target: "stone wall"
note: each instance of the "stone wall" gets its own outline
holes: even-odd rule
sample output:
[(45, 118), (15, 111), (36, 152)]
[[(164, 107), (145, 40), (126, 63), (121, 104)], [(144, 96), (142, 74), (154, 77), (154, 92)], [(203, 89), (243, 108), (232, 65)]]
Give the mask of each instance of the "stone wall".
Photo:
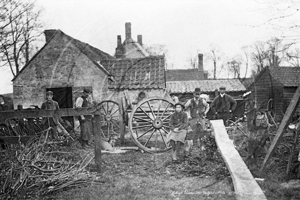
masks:
[(46, 88), (68, 87), (72, 87), (73, 93), (73, 100), (78, 96), (84, 87), (92, 88), (94, 100), (101, 100), (105, 96), (107, 96), (108, 88), (108, 82), (106, 73), (92, 62), (90, 59), (77, 48), (65, 37), (61, 34), (56, 34), (54, 38), (45, 46), (40, 50), (26, 67), (16, 78), (13, 82), (14, 104), (15, 109), (20, 103), (25, 109), (31, 105), (36, 105), (40, 106), (45, 99)]

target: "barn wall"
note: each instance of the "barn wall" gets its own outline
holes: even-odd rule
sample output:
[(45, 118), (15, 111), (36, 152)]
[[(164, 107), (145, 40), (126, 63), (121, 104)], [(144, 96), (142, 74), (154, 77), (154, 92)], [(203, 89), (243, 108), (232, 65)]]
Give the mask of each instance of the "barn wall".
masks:
[(25, 109), (31, 105), (36, 105), (40, 106), (45, 99), (45, 94), (46, 88), (68, 87), (72, 87), (73, 91), (73, 98), (77, 97), (84, 87), (89, 87), (93, 89), (93, 93), (94, 99), (101, 99), (106, 95), (108, 90), (107, 85), (107, 75), (92, 62), (88, 57), (83, 54), (71, 43), (67, 39), (59, 34), (56, 35), (29, 64), (13, 82), (14, 103), (15, 109), (20, 103)]
[(256, 102), (256, 106), (258, 110), (266, 110), (267, 108), (268, 102), (270, 99), (274, 99), (274, 109), (276, 113), (276, 120), (281, 120), (283, 116), (283, 88), (282, 84), (269, 75), (269, 71), (265, 70), (256, 80), (251, 86), (250, 88), (252, 97)]
[[(297, 88), (298, 87), (284, 87), (283, 92), (284, 92), (283, 103), (283, 110), (284, 114), (287, 108), (288, 108), (289, 104), (290, 103), (293, 96)], [(300, 104), (297, 109), (297, 112), (300, 116)]]

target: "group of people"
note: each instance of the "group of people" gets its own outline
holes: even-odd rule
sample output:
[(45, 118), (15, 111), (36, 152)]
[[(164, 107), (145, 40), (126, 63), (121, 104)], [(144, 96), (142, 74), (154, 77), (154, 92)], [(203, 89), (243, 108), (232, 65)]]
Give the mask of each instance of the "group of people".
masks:
[[(173, 149), (172, 157), (173, 161), (178, 159), (178, 153), (183, 144), (186, 144), (185, 152), (189, 154), (192, 146), (196, 143), (198, 147), (202, 147), (201, 139), (206, 133), (205, 125), (206, 121), (206, 116), (210, 109), (214, 115), (214, 119), (223, 119), (224, 123), (225, 123), (235, 109), (237, 103), (230, 95), (226, 94), (226, 87), (219, 87), (219, 94), (210, 105), (208, 103), (205, 98), (201, 98), (201, 92), (200, 88), (196, 88), (193, 94), (193, 98), (189, 100), (184, 104), (179, 102), (178, 98), (176, 99), (175, 110), (170, 119), (170, 127), (171, 131), (168, 135), (167, 139)], [(92, 116), (88, 115), (84, 116), (82, 115), (78, 117), (81, 131), (80, 141), (83, 148), (90, 147), (92, 140)], [(92, 92), (88, 89), (84, 89), (81, 96), (76, 99), (75, 108), (79, 108), (90, 107), (92, 102), (89, 96)], [(60, 120), (50, 117), (43, 119), (43, 124), (47, 127), (51, 127), (50, 136), (54, 139), (58, 139), (57, 126)], [(50, 110), (56, 110), (60, 108), (57, 102), (53, 100), (53, 91), (46, 91), (46, 101), (42, 104), (41, 109)]]
[[(92, 140), (92, 116), (90, 115), (82, 115), (78, 117), (78, 118), (80, 125), (80, 142), (83, 148), (87, 148), (87, 147), (91, 146)], [(54, 117), (50, 117), (48, 118), (44, 118), (42, 122), (42, 123), (46, 129), (47, 128), (51, 127), (49, 136), (54, 140), (57, 140), (58, 138), (57, 126), (59, 122), (59, 119)], [(82, 94), (82, 95), (77, 98), (75, 104), (75, 108), (79, 108), (90, 107), (92, 102), (91, 103), (91, 98), (89, 98), (91, 91), (88, 89), (83, 89)], [(42, 103), (41, 108), (41, 109), (48, 110), (55, 110), (59, 109), (59, 105), (58, 102), (54, 101), (53, 98), (53, 92), (51, 91), (47, 91), (46, 94), (46, 101)]]
[[(214, 115), (214, 119), (223, 119), (224, 123), (226, 123), (227, 119), (231, 117), (231, 113), (235, 110), (237, 103), (230, 95), (226, 94), (226, 87), (219, 87), (219, 94), (213, 101), (209, 106), (208, 102), (205, 99), (201, 97), (201, 92), (200, 88), (195, 88), (193, 95), (193, 98), (189, 100), (184, 104), (176, 100), (175, 105), (175, 113), (171, 116), (169, 124), (171, 131), (168, 135), (167, 141), (169, 142), (172, 147), (172, 160), (174, 161), (178, 160), (178, 153), (181, 147), (186, 143), (185, 153), (189, 154), (193, 144), (197, 144), (198, 147), (202, 147), (201, 140), (206, 133), (206, 116), (210, 109)], [(189, 131), (188, 126), (192, 129)]]

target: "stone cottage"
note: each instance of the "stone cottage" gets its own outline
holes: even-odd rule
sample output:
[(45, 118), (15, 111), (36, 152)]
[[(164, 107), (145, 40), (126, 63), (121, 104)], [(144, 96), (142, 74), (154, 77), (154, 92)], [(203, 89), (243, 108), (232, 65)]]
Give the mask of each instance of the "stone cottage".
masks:
[(76, 99), (84, 87), (92, 90), (94, 100), (99, 101), (103, 99), (107, 95), (108, 89), (108, 80), (112, 77), (111, 73), (102, 66), (100, 62), (105, 59), (112, 59), (113, 57), (106, 53), (88, 44), (73, 38), (60, 30), (45, 30), (46, 43), (33, 57), (29, 62), (12, 81), (13, 81), (13, 91), (14, 105), (15, 109), (20, 103), (25, 109), (31, 105), (36, 105), (40, 106), (45, 99), (46, 91), (50, 90), (54, 92), (54, 98), (59, 104), (61, 108), (72, 108)]

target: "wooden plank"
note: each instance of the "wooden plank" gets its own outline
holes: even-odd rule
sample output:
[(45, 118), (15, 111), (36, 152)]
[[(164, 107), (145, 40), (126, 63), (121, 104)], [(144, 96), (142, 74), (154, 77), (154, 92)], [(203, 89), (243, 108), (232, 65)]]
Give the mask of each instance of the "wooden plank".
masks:
[(101, 165), (101, 130), (102, 132), (101, 128), (100, 115), (94, 115), (94, 122), (93, 131), (95, 143), (95, 150), (94, 148), (95, 154), (95, 161), (97, 168), (97, 172), (100, 173), (101, 173), (102, 170)]
[(213, 131), (216, 141), (217, 145), (224, 160), (231, 175), (233, 181), (236, 198), (238, 200), (267, 200), (263, 192), (253, 177), (251, 173), (248, 169), (246, 165), (233, 145), (233, 142), (229, 138), (223, 122), (223, 120), (211, 120), (212, 127), (214, 132)]
[(119, 123), (120, 131), (120, 143), (123, 144), (125, 143), (125, 128), (124, 121), (123, 117), (124, 115), (123, 100), (121, 96), (119, 99), (119, 117), (120, 125)]
[(35, 136), (20, 136), (22, 137), (14, 136), (0, 136), (0, 140), (1, 140), (6, 144), (19, 144), (20, 142), (24, 144), (26, 144), (26, 142), (31, 138)]
[(34, 125), (33, 118), (29, 118), (28, 121), (28, 127), (29, 135), (34, 135), (35, 134), (34, 129)]
[(56, 117), (73, 116), (88, 115), (95, 114), (93, 115), (100, 114), (100, 110), (97, 110), (96, 106), (91, 108), (74, 108), (76, 109), (71, 108), (67, 108), (56, 110), (34, 110), (10, 111), (6, 111), (0, 112), (0, 122), (4, 122), (6, 119), (17, 118), (27, 118), (46, 117)]
[(279, 127), (274, 138), (268, 151), (264, 160), (261, 168), (260, 171), (262, 171), (266, 165), (266, 164), (272, 155), (275, 149), (279, 143), (284, 131), (287, 127), (291, 117), (292, 117), (296, 110), (299, 104), (300, 94), (300, 87), (298, 87), (294, 94), (294, 95), (287, 109)]

